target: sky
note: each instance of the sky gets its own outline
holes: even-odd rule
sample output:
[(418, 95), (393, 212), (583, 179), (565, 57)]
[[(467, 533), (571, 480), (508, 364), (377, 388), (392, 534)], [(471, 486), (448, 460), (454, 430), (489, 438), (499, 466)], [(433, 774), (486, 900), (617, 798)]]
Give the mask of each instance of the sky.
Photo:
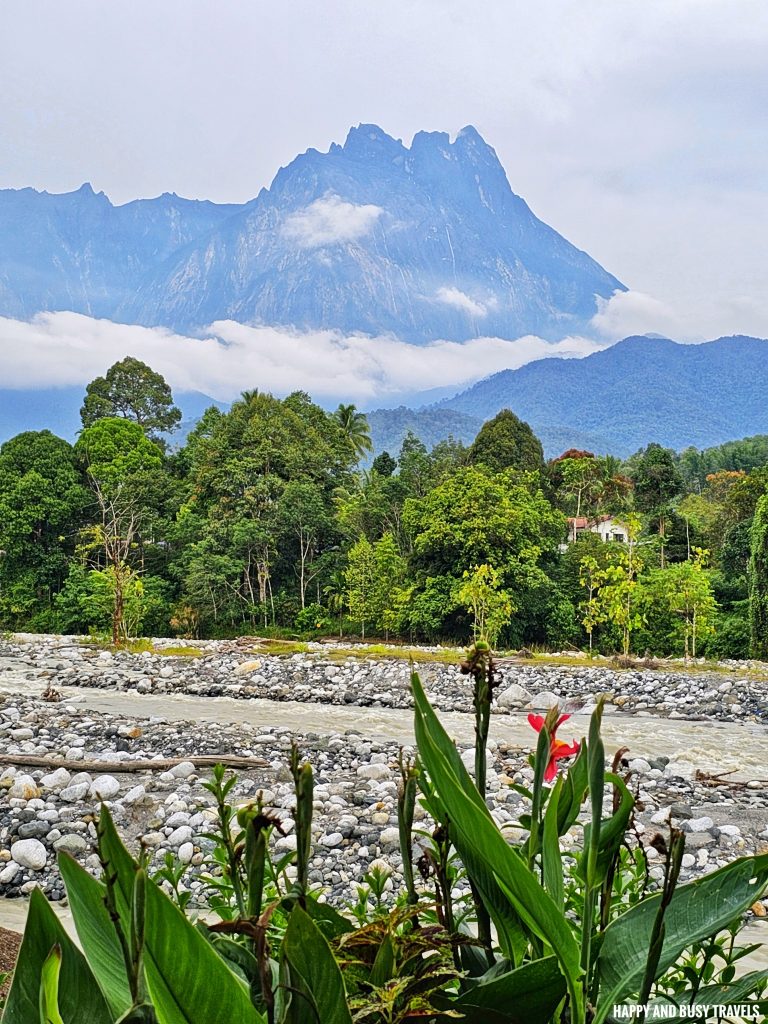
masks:
[[(628, 333), (654, 331), (690, 342), (739, 332), (768, 337), (768, 5), (762, 0), (483, 0), (482, 5), (465, 0), (346, 0), (267, 2), (252, 0), (31, 0), (5, 5), (0, 43), (0, 186), (69, 191), (87, 180), (117, 203), (170, 191), (193, 198), (244, 202), (270, 183), (276, 171), (310, 146), (325, 150), (358, 122), (373, 122), (408, 143), (418, 129), (455, 131), (472, 123), (496, 150), (512, 185), (540, 217), (590, 254), (632, 289), (597, 312), (592, 343), (607, 343)], [(496, 353), (481, 366), (496, 366)]]

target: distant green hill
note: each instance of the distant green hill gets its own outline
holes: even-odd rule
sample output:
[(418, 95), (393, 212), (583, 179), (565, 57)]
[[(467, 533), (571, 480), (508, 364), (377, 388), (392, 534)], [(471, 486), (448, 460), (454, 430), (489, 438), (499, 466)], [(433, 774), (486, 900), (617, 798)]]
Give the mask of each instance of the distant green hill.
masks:
[[(625, 457), (652, 441), (677, 450), (717, 446), (733, 439), (768, 432), (768, 341), (738, 335), (696, 345), (681, 345), (665, 338), (630, 337), (607, 349), (583, 359), (548, 358), (490, 376), (458, 395), (421, 410), (380, 410), (371, 415), (375, 440), (396, 438), (409, 427), (430, 445), (442, 429), (466, 440), (476, 424), (494, 416), (501, 408), (509, 408), (530, 425), (541, 439), (549, 458), (572, 446)], [(448, 413), (460, 414), (464, 420), (447, 418)]]

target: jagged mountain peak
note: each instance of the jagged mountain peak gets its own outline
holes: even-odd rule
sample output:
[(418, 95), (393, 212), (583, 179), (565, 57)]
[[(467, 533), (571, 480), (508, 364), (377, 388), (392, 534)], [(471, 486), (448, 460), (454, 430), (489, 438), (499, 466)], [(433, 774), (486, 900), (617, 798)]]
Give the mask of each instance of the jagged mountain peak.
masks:
[(606, 298), (624, 285), (537, 218), (511, 188), (497, 154), (473, 126), (466, 126), (452, 139), (445, 131), (419, 131), (408, 146), (374, 124), (362, 123), (350, 129), (342, 146), (334, 142), (326, 153), (311, 148), (278, 171), (271, 186), (247, 204), (228, 206), (182, 199), (172, 193), (115, 207), (87, 184), (70, 196), (58, 196), (54, 219), (37, 197), (27, 198), (23, 217), (7, 194), (0, 201), (0, 315), (28, 315), (43, 309), (70, 309), (128, 322), (190, 330), (223, 318), (303, 329), (334, 329), (348, 333), (391, 334), (419, 344), (442, 338), (459, 341), (483, 335), (511, 338), (530, 333), (553, 339), (584, 328), (596, 311), (596, 296)]

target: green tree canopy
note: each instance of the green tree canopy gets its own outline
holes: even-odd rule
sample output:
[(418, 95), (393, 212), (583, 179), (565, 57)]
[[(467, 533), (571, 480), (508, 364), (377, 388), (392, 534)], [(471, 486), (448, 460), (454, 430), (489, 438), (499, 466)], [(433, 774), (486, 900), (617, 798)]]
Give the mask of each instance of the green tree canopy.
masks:
[(65, 579), (89, 498), (71, 445), (47, 431), (22, 433), (0, 447), (0, 604), (0, 623), (6, 626), (37, 625), (41, 628), (51, 628), (52, 624), (43, 617), (52, 609), (53, 597)]
[(515, 607), (522, 607), (531, 591), (548, 585), (541, 558), (554, 555), (565, 531), (565, 517), (551, 506), (531, 475), (526, 480), (513, 470), (491, 475), (479, 467), (468, 466), (447, 477), (422, 499), (408, 499), (405, 504), (403, 518), (413, 546), (412, 569), (417, 583), (416, 596), (420, 591), (454, 595), (453, 599), (442, 603), (443, 622), (447, 622), (451, 613), (457, 606), (457, 596), (465, 570), (472, 574), (478, 565), (487, 565), (499, 571), (498, 583)]
[(140, 425), (128, 419), (110, 417), (97, 420), (82, 431), (74, 448), (89, 476), (102, 490), (113, 493), (118, 489), (130, 485), (131, 479), (144, 472), (160, 471), (163, 461), (163, 454), (160, 448), (146, 436)]
[(83, 426), (87, 428), (102, 418), (120, 417), (132, 420), (140, 426), (148, 436), (158, 440), (160, 434), (175, 430), (181, 420), (181, 411), (174, 405), (171, 389), (163, 377), (138, 359), (129, 356), (111, 366), (104, 376), (94, 379), (87, 387), (84, 402), (80, 412)]
[(469, 461), (476, 465), (482, 464), (494, 473), (509, 469), (514, 469), (525, 472), (540, 472), (544, 466), (543, 450), (541, 443), (527, 423), (521, 420), (509, 409), (503, 409), (492, 419), (483, 424), (469, 451)]

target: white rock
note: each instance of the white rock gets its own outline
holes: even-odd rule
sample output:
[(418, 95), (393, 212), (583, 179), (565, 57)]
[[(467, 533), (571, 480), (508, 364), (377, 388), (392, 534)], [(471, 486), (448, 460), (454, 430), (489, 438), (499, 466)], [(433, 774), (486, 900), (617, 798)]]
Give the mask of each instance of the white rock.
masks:
[(647, 773), (652, 769), (648, 761), (642, 758), (634, 758), (629, 763), (629, 769), (634, 772), (643, 774)]
[(160, 678), (169, 678), (173, 677), (174, 673), (174, 669), (171, 665), (166, 665), (161, 668), (159, 674)]
[(295, 834), (292, 834), (287, 836), (279, 838), (275, 843), (275, 850), (278, 852), (283, 853), (297, 850), (297, 838)]
[(530, 700), (530, 693), (518, 684), (513, 683), (499, 693), (496, 699), (498, 706), (507, 708), (519, 706), (523, 705)]
[(60, 796), (62, 800), (74, 803), (85, 799), (89, 791), (89, 783), (83, 782), (73, 785), (71, 785), (61, 791)]
[(70, 783), (71, 775), (67, 769), (61, 767), (42, 777), (39, 784), (44, 788), (56, 790), (64, 788)]
[(194, 854), (194, 846), (190, 841), (185, 843), (182, 843), (178, 850), (178, 858), (181, 863), (187, 864), (191, 861)]
[(395, 827), (390, 827), (382, 830), (380, 837), (380, 842), (382, 846), (389, 847), (394, 847), (399, 845), (399, 829)]
[(720, 834), (734, 838), (741, 835), (741, 831), (739, 827), (735, 825), (721, 825), (719, 829)]
[(541, 691), (533, 697), (527, 706), (534, 709), (548, 709), (556, 706), (561, 703), (561, 698), (556, 694), (550, 691)]
[(143, 785), (139, 784), (130, 789), (122, 798), (122, 803), (132, 804), (141, 800), (146, 794), (146, 790)]
[(14, 861), (22, 867), (37, 871), (45, 867), (47, 856), (46, 847), (38, 839), (25, 839), (16, 841), (11, 847), (11, 854)]
[(184, 761), (169, 769), (168, 774), (177, 779), (185, 779), (196, 773), (195, 765), (190, 761)]
[(190, 814), (185, 811), (179, 811), (170, 815), (167, 819), (165, 823), (168, 827), (176, 828), (182, 825), (189, 825), (190, 819)]
[(89, 792), (90, 796), (104, 800), (112, 800), (119, 792), (121, 787), (119, 781), (111, 775), (103, 775), (96, 778), (91, 785)]
[(343, 838), (342, 834), (338, 832), (334, 832), (323, 836), (319, 839), (319, 844), (327, 848), (334, 848), (338, 846), (343, 842)]
[(178, 847), (192, 839), (193, 833), (192, 829), (188, 826), (180, 826), (171, 832), (166, 841), (169, 846)]
[(360, 765), (357, 770), (358, 777), (367, 779), (378, 780), (387, 779), (391, 777), (391, 772), (388, 766), (384, 764), (376, 764), (372, 763)]
[(14, 881), (21, 870), (21, 866), (12, 860), (0, 871), (0, 884), (8, 884)]
[(704, 817), (693, 819), (689, 819), (687, 823), (689, 831), (698, 833), (707, 831), (713, 827), (714, 823), (712, 819), (707, 816), (702, 816)]

